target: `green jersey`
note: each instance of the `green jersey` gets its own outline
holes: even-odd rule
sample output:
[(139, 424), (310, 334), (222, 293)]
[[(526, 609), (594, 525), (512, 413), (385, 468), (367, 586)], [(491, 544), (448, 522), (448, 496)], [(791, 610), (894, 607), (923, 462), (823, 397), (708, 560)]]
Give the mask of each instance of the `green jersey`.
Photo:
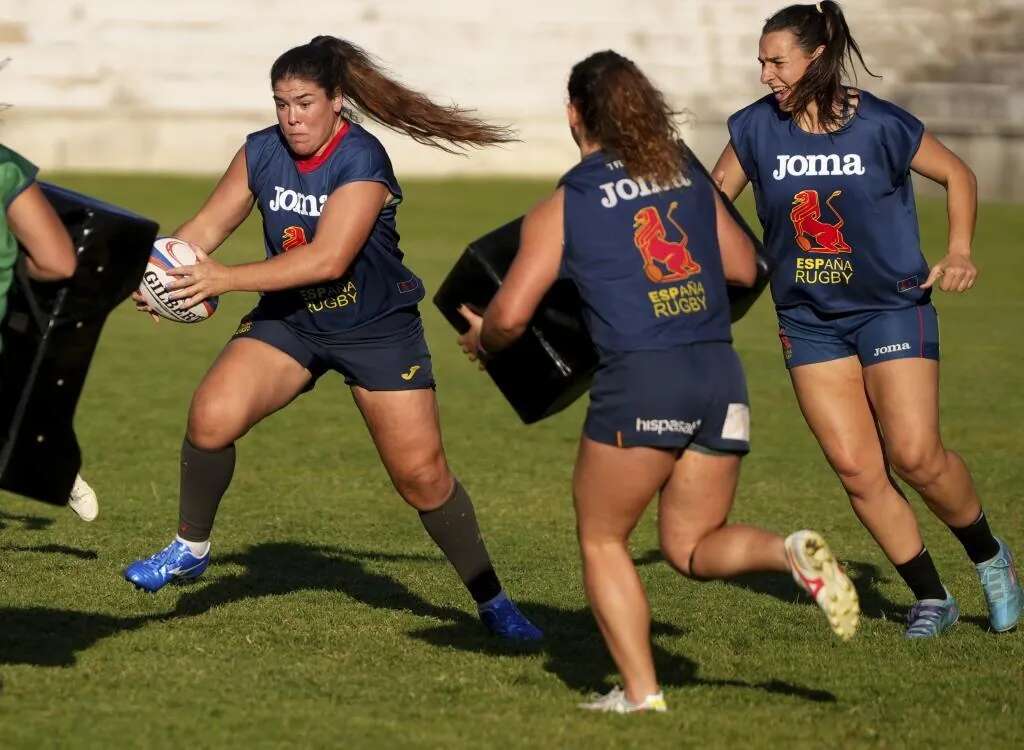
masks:
[(28, 187), (33, 183), (38, 170), (34, 165), (15, 152), (0, 143), (0, 199), (3, 209), (0, 213), (0, 321), (6, 316), (7, 296), (14, 274), (14, 268), (18, 253), (18, 243), (8, 224), (7, 212), (12, 202)]

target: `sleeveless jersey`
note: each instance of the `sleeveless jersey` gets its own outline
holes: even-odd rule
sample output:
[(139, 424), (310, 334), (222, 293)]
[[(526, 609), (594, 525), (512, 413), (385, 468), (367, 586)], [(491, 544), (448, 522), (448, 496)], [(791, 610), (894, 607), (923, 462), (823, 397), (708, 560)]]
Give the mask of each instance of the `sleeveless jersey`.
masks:
[(924, 133), (924, 124), (904, 110), (861, 90), (855, 114), (845, 128), (830, 134), (810, 134), (798, 128), (771, 94), (729, 117), (730, 141), (754, 190), (757, 211), (764, 230), (765, 249), (779, 262), (772, 279), (772, 293), (777, 309), (805, 304), (826, 315), (908, 307), (927, 302), (930, 292), (919, 288), (930, 271), (921, 250), (910, 166)]
[(387, 186), (391, 197), (379, 214), (366, 241), (343, 276), (330, 282), (303, 288), (264, 293), (258, 306), (262, 314), (282, 319), (299, 329), (316, 334), (342, 332), (378, 320), (396, 309), (416, 305), (424, 296), (422, 281), (403, 265), (395, 216), (403, 195), (381, 142), (356, 123), (346, 122), (319, 158), (295, 161), (276, 125), (249, 135), (245, 147), (249, 184), (262, 216), (267, 258), (287, 252), (298, 252), (315, 238), (318, 218), (329, 196), (339, 187), (354, 181), (375, 181)]
[(584, 318), (594, 343), (604, 352), (665, 349), (689, 343), (731, 340), (728, 302), (717, 235), (715, 203), (711, 183), (696, 170), (685, 169), (668, 188), (629, 176), (620, 161), (600, 151), (588, 156), (562, 177), (559, 184), (564, 187), (564, 243), (562, 274), (576, 282), (584, 305)]

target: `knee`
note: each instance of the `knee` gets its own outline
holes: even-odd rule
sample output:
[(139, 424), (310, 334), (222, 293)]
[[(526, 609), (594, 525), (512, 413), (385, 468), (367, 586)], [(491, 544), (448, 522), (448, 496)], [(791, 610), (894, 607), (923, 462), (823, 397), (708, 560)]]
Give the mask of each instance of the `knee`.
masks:
[(691, 578), (695, 578), (693, 571), (693, 557), (699, 540), (683, 539), (670, 539), (662, 537), (660, 544), (662, 554), (665, 560), (671, 567), (682, 575)]
[(945, 470), (946, 460), (946, 452), (939, 443), (933, 444), (900, 444), (890, 447), (889, 457), (896, 472), (906, 481), (916, 488), (926, 487), (936, 480)]
[(454, 478), (451, 474), (442, 453), (437, 454), (409, 462), (393, 473), (392, 480), (397, 491), (408, 504), (421, 511), (433, 510), (443, 505), (452, 492)]
[(189, 440), (196, 448), (209, 451), (221, 450), (232, 443), (248, 430), (244, 411), (230, 399), (213, 397), (200, 391), (193, 398), (189, 412), (187, 434)]
[(851, 454), (844, 454), (829, 457), (830, 462), (850, 498), (853, 503), (868, 501), (873, 497), (886, 491), (890, 483), (883, 463), (879, 460), (865, 460)]

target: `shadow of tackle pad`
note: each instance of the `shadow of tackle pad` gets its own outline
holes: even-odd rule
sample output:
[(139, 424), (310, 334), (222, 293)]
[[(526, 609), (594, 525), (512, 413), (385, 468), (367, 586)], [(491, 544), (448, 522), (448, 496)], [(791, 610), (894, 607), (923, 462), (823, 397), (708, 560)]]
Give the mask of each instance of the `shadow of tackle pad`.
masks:
[(87, 196), (46, 183), (39, 183), (69, 233), (79, 258), (75, 275), (68, 282), (42, 283), (29, 279), (22, 254), (8, 298), (8, 310), (2, 324), (0, 359), (0, 488), (46, 502), (65, 505), (82, 459), (72, 425), (75, 410), (106, 315), (138, 287), (159, 228), (156, 222)]
[[(487, 372), (524, 423), (534, 423), (567, 407), (588, 390), (598, 363), (598, 354), (586, 330), (582, 317), (582, 304), (574, 282), (560, 278), (546, 294), (522, 338), (506, 349), (490, 358), (486, 365)], [(497, 291), (518, 250), (522, 216), (471, 243), (463, 253), (434, 296), (434, 303), (453, 327), (462, 334), (469, 327), (457, 308), (463, 303), (481, 313)]]

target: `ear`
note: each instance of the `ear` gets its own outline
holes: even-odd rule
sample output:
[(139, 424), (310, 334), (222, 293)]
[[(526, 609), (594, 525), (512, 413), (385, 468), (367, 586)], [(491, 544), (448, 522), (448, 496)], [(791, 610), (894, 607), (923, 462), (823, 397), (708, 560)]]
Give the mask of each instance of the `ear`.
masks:
[(814, 62), (816, 60), (824, 53), (825, 49), (825, 45), (819, 45), (812, 54), (810, 58), (810, 62)]
[(343, 95), (339, 92), (332, 99), (332, 109), (336, 115), (340, 115), (343, 109), (344, 101)]

